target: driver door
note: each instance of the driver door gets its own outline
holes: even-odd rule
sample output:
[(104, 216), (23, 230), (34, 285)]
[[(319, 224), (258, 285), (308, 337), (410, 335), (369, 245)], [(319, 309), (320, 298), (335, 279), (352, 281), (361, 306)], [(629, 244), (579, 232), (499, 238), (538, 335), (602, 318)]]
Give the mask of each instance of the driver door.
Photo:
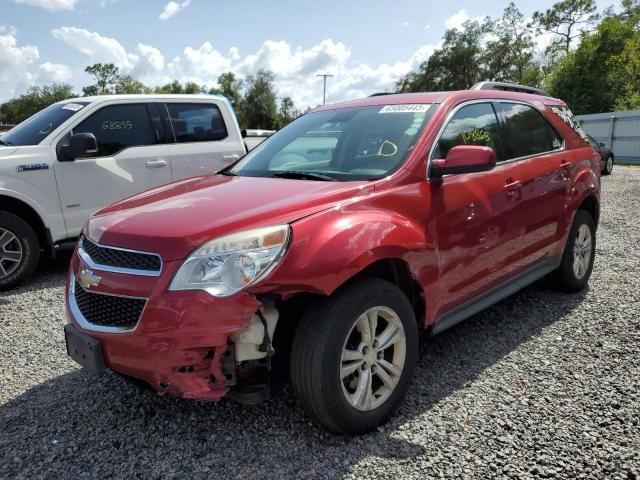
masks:
[[(70, 133), (91, 133), (96, 137), (98, 150), (96, 154), (86, 158), (78, 158), (72, 161), (56, 161), (54, 167), (63, 214), (69, 237), (75, 237), (80, 233), (89, 216), (99, 209), (131, 195), (172, 181), (167, 145), (161, 142), (163, 138), (159, 123), (152, 119), (148, 105), (144, 103), (117, 103), (103, 106), (75, 125)], [(67, 137), (58, 143), (68, 141)]]

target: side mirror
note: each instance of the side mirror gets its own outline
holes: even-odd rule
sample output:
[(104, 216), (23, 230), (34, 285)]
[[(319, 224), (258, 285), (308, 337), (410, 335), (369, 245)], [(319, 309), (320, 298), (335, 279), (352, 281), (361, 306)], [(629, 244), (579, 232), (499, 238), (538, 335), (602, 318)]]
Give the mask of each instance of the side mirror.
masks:
[(69, 145), (66, 145), (61, 148), (58, 155), (60, 161), (72, 161), (78, 158), (90, 157), (98, 153), (97, 141), (94, 134), (86, 132), (88, 133), (79, 133), (71, 135), (69, 139)]
[(439, 178), (445, 175), (488, 171), (494, 168), (496, 164), (496, 156), (495, 152), (491, 147), (472, 145), (459, 145), (450, 149), (445, 159), (438, 159), (432, 160), (430, 176), (434, 178)]
[(598, 145), (601, 147), (606, 147), (606, 144), (602, 142), (601, 141)]
[(242, 129), (241, 132), (241, 136), (242, 138), (246, 138), (247, 136), (247, 131), (246, 129)]

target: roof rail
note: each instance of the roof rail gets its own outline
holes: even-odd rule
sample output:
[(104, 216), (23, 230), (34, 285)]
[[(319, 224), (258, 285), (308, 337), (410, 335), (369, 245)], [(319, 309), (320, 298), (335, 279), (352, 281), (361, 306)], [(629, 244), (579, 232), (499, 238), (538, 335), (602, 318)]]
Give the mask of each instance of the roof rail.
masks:
[(379, 92), (369, 95), (369, 97), (372, 97), (388, 95), (392, 95), (395, 93), (393, 92)]
[(548, 93), (541, 89), (533, 87), (515, 84), (503, 82), (494, 82), (487, 81), (476, 83), (470, 90), (497, 90), (518, 92), (539, 95), (549, 97), (553, 97)]

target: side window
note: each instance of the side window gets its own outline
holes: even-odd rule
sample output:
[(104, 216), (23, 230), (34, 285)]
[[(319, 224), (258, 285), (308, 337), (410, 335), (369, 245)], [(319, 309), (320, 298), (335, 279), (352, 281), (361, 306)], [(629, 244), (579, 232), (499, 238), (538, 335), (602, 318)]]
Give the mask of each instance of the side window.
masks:
[(445, 158), (450, 149), (458, 145), (474, 145), (489, 146), (495, 150), (498, 162), (504, 159), (500, 129), (493, 106), (489, 103), (478, 103), (465, 106), (459, 109), (449, 122), (438, 140), (434, 154), (434, 158)]
[(562, 139), (535, 108), (523, 104), (501, 103), (500, 105), (505, 117), (505, 139), (510, 153), (509, 158), (516, 158), (528, 156), (556, 150), (562, 147)]
[(227, 130), (221, 113), (218, 107), (212, 104), (188, 104), (168, 103), (167, 107), (175, 136), (175, 142), (180, 143), (210, 141), (222, 140), (228, 136)]
[(147, 106), (142, 104), (128, 104), (105, 106), (83, 121), (73, 129), (73, 133), (91, 133), (95, 135), (98, 145), (98, 157), (112, 156), (129, 147), (152, 145), (157, 143), (151, 127)]

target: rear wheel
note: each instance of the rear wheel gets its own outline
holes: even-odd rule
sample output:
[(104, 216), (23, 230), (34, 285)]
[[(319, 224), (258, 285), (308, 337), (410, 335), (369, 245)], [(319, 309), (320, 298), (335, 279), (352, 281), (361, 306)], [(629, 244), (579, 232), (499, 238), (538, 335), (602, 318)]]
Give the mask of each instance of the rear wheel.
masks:
[(32, 274), (38, 264), (40, 249), (38, 239), (34, 231), (29, 224), (19, 217), (9, 213), (0, 211), (0, 290), (8, 289), (16, 285)]
[(603, 171), (602, 169), (602, 174), (605, 175), (609, 175), (612, 173), (614, 162), (613, 158), (610, 154), (605, 161)]
[(414, 312), (407, 298), (395, 285), (379, 279), (365, 279), (344, 288), (331, 297), (311, 306), (303, 316), (295, 336), (291, 358), (291, 375), (294, 389), (306, 412), (330, 430), (342, 433), (359, 434), (371, 431), (386, 421), (401, 403), (409, 386), (417, 356), (417, 327)]
[(551, 275), (551, 286), (559, 290), (569, 292), (575, 292), (583, 289), (588, 283), (593, 267), (595, 257), (596, 237), (595, 224), (590, 214), (583, 210), (579, 210), (576, 214), (565, 248), (560, 266)]

